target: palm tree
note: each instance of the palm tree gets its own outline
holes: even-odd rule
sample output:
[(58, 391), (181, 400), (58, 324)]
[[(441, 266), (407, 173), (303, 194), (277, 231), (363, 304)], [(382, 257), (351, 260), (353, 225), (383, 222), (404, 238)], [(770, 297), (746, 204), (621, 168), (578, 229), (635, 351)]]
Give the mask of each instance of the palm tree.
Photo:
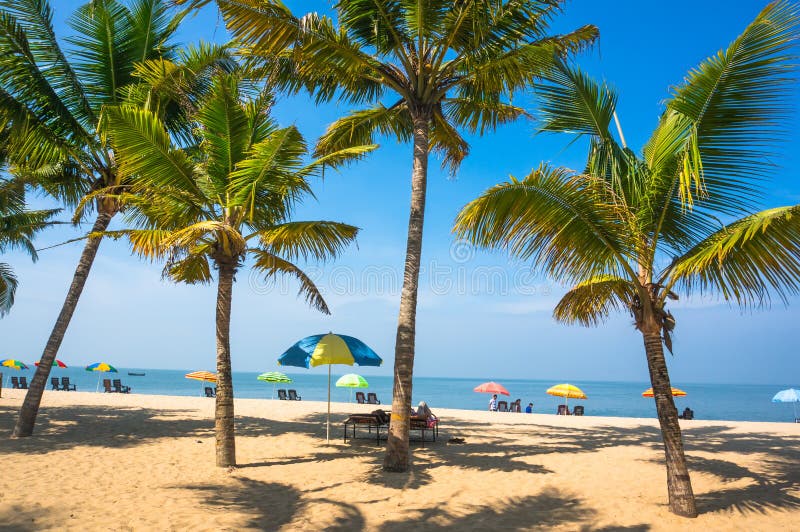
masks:
[[(101, 234), (119, 210), (119, 205), (110, 197), (94, 196), (92, 202), (80, 203), (87, 194), (119, 183), (113, 156), (103, 137), (103, 107), (143, 93), (131, 89), (140, 85), (137, 68), (149, 61), (181, 60), (183, 67), (163, 72), (190, 78), (202, 72), (203, 68), (224, 61), (228, 53), (219, 47), (194, 50), (180, 57), (171, 41), (182, 15), (172, 16), (166, 0), (130, 0), (127, 6), (113, 0), (94, 0), (79, 8), (68, 21), (76, 34), (64, 40), (71, 46), (66, 52), (61, 48), (53, 29), (51, 8), (46, 0), (0, 0), (0, 124), (3, 128), (7, 162), (13, 175), (39, 187), (68, 206), (81, 205), (81, 216), (94, 209), (96, 215), (91, 234)], [(44, 349), (41, 360), (25, 398), (13, 434), (18, 438), (32, 435), (42, 395), (51, 367), (76, 307), (101, 241), (100, 236), (87, 239), (61, 310)], [(156, 100), (174, 114), (174, 126), (183, 124), (175, 105), (168, 106), (164, 93)]]
[(216, 465), (222, 467), (235, 466), (234, 413), (229, 333), (234, 275), (248, 257), (253, 259), (253, 268), (269, 278), (282, 274), (293, 276), (300, 282), (300, 291), (310, 305), (327, 314), (329, 310), (315, 283), (294, 262), (297, 258), (322, 260), (336, 256), (357, 236), (357, 227), (330, 221), (290, 221), (294, 204), (310, 193), (309, 179), (326, 165), (336, 167), (373, 149), (369, 146), (347, 149), (304, 164), (307, 147), (296, 127), (279, 128), (269, 116), (271, 99), (263, 94), (251, 100), (241, 100), (240, 83), (233, 74), (216, 77), (209, 95), (192, 117), (200, 136), (200, 144), (183, 149), (172, 145), (165, 123), (149, 110), (126, 106), (109, 109), (109, 129), (121, 176), (130, 179), (130, 186), (116, 199), (127, 208), (126, 218), (138, 228), (110, 233), (129, 238), (134, 252), (146, 258), (165, 260), (164, 276), (176, 282), (209, 283), (212, 279), (212, 264), (217, 273), (216, 342), (217, 346)]
[[(38, 257), (32, 242), (32, 238), (37, 232), (51, 224), (50, 220), (59, 210), (47, 210), (31, 211), (25, 209), (24, 194), (24, 188), (20, 184), (4, 178), (0, 178), (0, 253), (13, 249), (21, 249), (28, 253), (35, 262)], [(8, 313), (14, 302), (14, 297), (18, 284), (18, 280), (9, 264), (0, 262), (0, 318)]]
[[(413, 143), (410, 210), (405, 264), (395, 348), (392, 415), (384, 463), (387, 471), (406, 471), (409, 463), (409, 430), (415, 348), (415, 326), (429, 152), (440, 152), (444, 166), (455, 172), (470, 148), (458, 130), (478, 135), (526, 115), (525, 109), (511, 104), (513, 95), (529, 86), (555, 57), (588, 46), (598, 35), (595, 27), (588, 25), (564, 36), (549, 36), (548, 22), (561, 10), (563, 1), (510, 0), (506, 1), (468, 0), (427, 0), (419, 2), (362, 0), (339, 0), (334, 7), (338, 26), (329, 18), (310, 14), (298, 19), (278, 0), (217, 0), (232, 36), (246, 45), (265, 75), (282, 80), (289, 90), (308, 89), (320, 102), (336, 98), (349, 104), (368, 105), (333, 123), (316, 146), (316, 154), (328, 154), (349, 146), (372, 143), (377, 134)], [(193, 5), (203, 5), (210, 0), (194, 0)]]
[(693, 518), (697, 513), (662, 344), (670, 350), (675, 321), (666, 301), (678, 299), (677, 290), (689, 295), (719, 294), (728, 301), (744, 306), (765, 305), (773, 293), (783, 298), (800, 287), (800, 206), (787, 206), (755, 212), (762, 190), (759, 184), (770, 170), (764, 163), (771, 152), (780, 119), (787, 115), (787, 88), (792, 81), (793, 58), (789, 49), (798, 38), (797, 7), (783, 1), (768, 5), (730, 46), (694, 68), (673, 92), (657, 126), (640, 156), (616, 142), (609, 129), (618, 96), (607, 86), (594, 81), (578, 70), (560, 65), (542, 91), (543, 129), (589, 136), (591, 149), (584, 174), (542, 164), (526, 177), (495, 185), (466, 206), (457, 217), (454, 232), (485, 248), (505, 249), (557, 280), (574, 285), (557, 304), (554, 314), (557, 321), (595, 326), (617, 309), (628, 308), (643, 339), (665, 449), (670, 511)]

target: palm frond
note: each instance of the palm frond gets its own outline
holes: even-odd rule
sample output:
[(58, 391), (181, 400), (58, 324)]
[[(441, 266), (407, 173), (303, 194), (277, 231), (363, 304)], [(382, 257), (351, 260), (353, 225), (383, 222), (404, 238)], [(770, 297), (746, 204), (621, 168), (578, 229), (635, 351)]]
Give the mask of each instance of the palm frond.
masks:
[(595, 326), (607, 320), (611, 312), (629, 307), (637, 293), (636, 287), (628, 280), (608, 275), (604, 275), (588, 279), (578, 284), (565, 294), (554, 309), (554, 318), (558, 321), (569, 324), (577, 323), (586, 327)]
[(636, 275), (629, 264), (634, 257), (635, 243), (625, 229), (625, 221), (618, 205), (602, 202), (602, 198), (594, 189), (602, 184), (580, 175), (573, 175), (569, 170), (542, 165), (522, 180), (512, 179), (489, 189), (462, 209), (455, 222), (454, 231), (458, 237), (466, 239), (479, 247), (507, 251), (511, 256), (524, 261), (531, 260), (534, 268), (541, 268), (556, 279), (577, 282), (602, 275), (612, 275), (634, 279)]
[(726, 300), (731, 300), (742, 306), (763, 306), (769, 303), (772, 293), (777, 294), (785, 303), (789, 295), (798, 293), (800, 286), (800, 205), (770, 209), (751, 215), (727, 225), (699, 243), (675, 261), (665, 273), (662, 284), (682, 286), (687, 292), (718, 293)]
[(331, 124), (319, 140), (315, 149), (315, 155), (322, 155), (354, 146), (374, 144), (376, 133), (396, 138), (400, 142), (407, 142), (412, 138), (413, 124), (410, 114), (404, 102), (399, 102), (387, 108), (379, 103), (375, 107), (355, 111)]
[(262, 272), (267, 280), (276, 278), (279, 275), (290, 275), (294, 277), (299, 281), (300, 285), (298, 296), (303, 296), (306, 302), (313, 307), (325, 314), (330, 314), (330, 311), (319, 289), (310, 277), (306, 274), (296, 265), (288, 261), (274, 255), (265, 250), (253, 249), (249, 251), (256, 257), (253, 268), (258, 271)]
[(10, 266), (5, 263), (0, 263), (0, 317), (5, 316), (10, 310), (14, 303), (14, 299), (17, 287), (18, 287), (18, 280)]
[(796, 58), (792, 51), (797, 42), (800, 23), (797, 5), (783, 0), (769, 3), (730, 46), (707, 59), (689, 73), (682, 85), (675, 89), (672, 99), (667, 102), (668, 109), (678, 112), (691, 120), (693, 125), (685, 133), (685, 146), (680, 164), (680, 194), (684, 202), (691, 203), (697, 198), (707, 208), (734, 215), (749, 212), (758, 203), (760, 192), (755, 183), (767, 176), (772, 169), (763, 161), (773, 155), (773, 147), (781, 132), (780, 122), (792, 114), (787, 99), (796, 79), (793, 74)]
[(359, 228), (341, 223), (329, 221), (305, 221), (303, 222), (288, 222), (274, 226), (256, 233), (261, 243), (270, 253), (284, 257), (291, 261), (301, 258), (305, 261), (312, 259), (318, 261), (323, 261), (335, 258), (350, 244), (355, 241)]

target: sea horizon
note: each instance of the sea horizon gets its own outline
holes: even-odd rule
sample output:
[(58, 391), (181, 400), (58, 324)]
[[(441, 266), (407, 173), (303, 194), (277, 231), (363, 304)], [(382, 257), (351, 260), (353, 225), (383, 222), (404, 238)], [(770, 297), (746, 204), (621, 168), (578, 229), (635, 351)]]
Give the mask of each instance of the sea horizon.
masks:
[[(587, 394), (587, 400), (568, 400), (569, 405), (583, 404), (586, 416), (656, 418), (654, 401), (640, 395), (651, 383), (644, 381), (521, 379), (507, 379), (496, 377), (496, 381), (504, 385), (511, 394), (498, 399), (510, 402), (520, 398), (523, 410), (532, 401), (535, 413), (554, 413), (564, 399), (546, 395), (546, 388), (565, 381), (578, 386)], [(689, 406), (698, 420), (792, 422), (794, 418), (791, 405), (771, 403), (774, 393), (797, 384), (702, 383), (682, 382), (672, 384), (688, 393), (686, 397), (676, 397), (675, 402), (679, 412)], [(67, 377), (82, 391), (92, 392), (103, 389), (99, 384), (102, 379), (118, 379), (132, 388), (132, 394), (186, 396), (204, 395), (203, 387), (211, 385), (184, 378), (189, 369), (170, 369), (117, 367), (118, 372), (101, 374), (85, 371), (83, 367), (74, 366), (69, 368), (53, 368), (50, 377)], [(414, 376), (413, 404), (424, 401), (432, 408), (452, 408), (470, 410), (487, 410), (489, 395), (472, 392), (474, 387), (490, 378)], [(318, 369), (307, 372), (297, 371), (293, 368), (278, 368), (293, 379), (293, 383), (274, 386), (256, 379), (261, 372), (233, 371), (234, 396), (238, 398), (263, 399), (277, 398), (274, 389), (295, 389), (304, 400), (327, 401), (328, 372)], [(370, 386), (360, 391), (376, 393), (384, 408), (391, 404), (392, 375), (364, 375)], [(358, 373), (358, 367), (334, 367), (331, 379), (331, 401), (352, 402), (355, 390), (335, 387), (336, 379), (345, 373)], [(34, 371), (32, 366), (28, 371), (4, 371), (3, 387), (10, 388), (10, 376), (26, 376), (29, 382)], [(142, 376), (127, 375), (129, 372), (146, 374)]]

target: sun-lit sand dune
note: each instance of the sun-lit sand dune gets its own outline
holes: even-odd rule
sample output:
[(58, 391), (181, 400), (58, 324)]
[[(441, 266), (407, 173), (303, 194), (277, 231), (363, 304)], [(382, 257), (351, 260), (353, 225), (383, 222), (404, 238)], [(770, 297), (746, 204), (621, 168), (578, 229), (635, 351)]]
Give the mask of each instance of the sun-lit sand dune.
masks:
[[(213, 400), (204, 398), (55, 392), (46, 392), (35, 437), (18, 440), (8, 439), (23, 393), (5, 389), (0, 404), (0, 458), (0, 529), (148, 530), (261, 529), (308, 530), (484, 530), (554, 529), (559, 530), (797, 530), (800, 522), (800, 424), (691, 421), (683, 423), (689, 461), (701, 516), (693, 521), (677, 517), (667, 511), (663, 453), (655, 420), (511, 414), (434, 409), (443, 421), (439, 442), (414, 445), (411, 474), (388, 474), (381, 471), (382, 449), (369, 439), (341, 443), (343, 414), (372, 407), (334, 403), (334, 441), (325, 446), (325, 403), (237, 399), (237, 470), (227, 471), (214, 467)], [(464, 445), (446, 443), (454, 435), (466, 439)]]

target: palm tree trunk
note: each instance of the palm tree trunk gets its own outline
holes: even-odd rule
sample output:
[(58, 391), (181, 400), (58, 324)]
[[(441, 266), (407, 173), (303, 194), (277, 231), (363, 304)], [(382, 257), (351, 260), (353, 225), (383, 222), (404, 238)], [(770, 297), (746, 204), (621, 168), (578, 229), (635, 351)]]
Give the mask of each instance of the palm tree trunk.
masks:
[(388, 471), (402, 472), (407, 470), (409, 462), (409, 435), (413, 369), (415, 350), (415, 330), (418, 284), (420, 269), (429, 148), (429, 118), (425, 115), (414, 117), (414, 137), (411, 204), (409, 222), (403, 287), (401, 297), (395, 351), (394, 380), (391, 419), (384, 461), (384, 469)]
[(216, 319), (217, 361), (217, 389), (215, 411), (216, 463), (217, 467), (227, 467), (236, 466), (235, 451), (234, 410), (234, 399), (232, 382), (230, 348), (230, 331), (232, 291), (235, 269), (234, 265), (229, 260), (219, 261), (219, 274)]
[[(82, 253), (71, 284), (59, 315), (45, 347), (43, 353), (20, 410), (19, 416), (13, 432), (12, 437), (27, 437), (32, 435), (42, 397), (51, 369), (83, 290), (102, 238), (98, 236), (88, 238)], [(106, 230), (116, 211), (114, 210), (99, 209), (98, 214), (93, 226), (92, 233), (99, 233)]]
[(685, 457), (677, 411), (671, 392), (671, 385), (662, 346), (662, 340), (659, 326), (654, 323), (642, 330), (649, 370), (664, 445), (670, 510), (675, 514), (686, 517), (697, 517), (696, 505)]

